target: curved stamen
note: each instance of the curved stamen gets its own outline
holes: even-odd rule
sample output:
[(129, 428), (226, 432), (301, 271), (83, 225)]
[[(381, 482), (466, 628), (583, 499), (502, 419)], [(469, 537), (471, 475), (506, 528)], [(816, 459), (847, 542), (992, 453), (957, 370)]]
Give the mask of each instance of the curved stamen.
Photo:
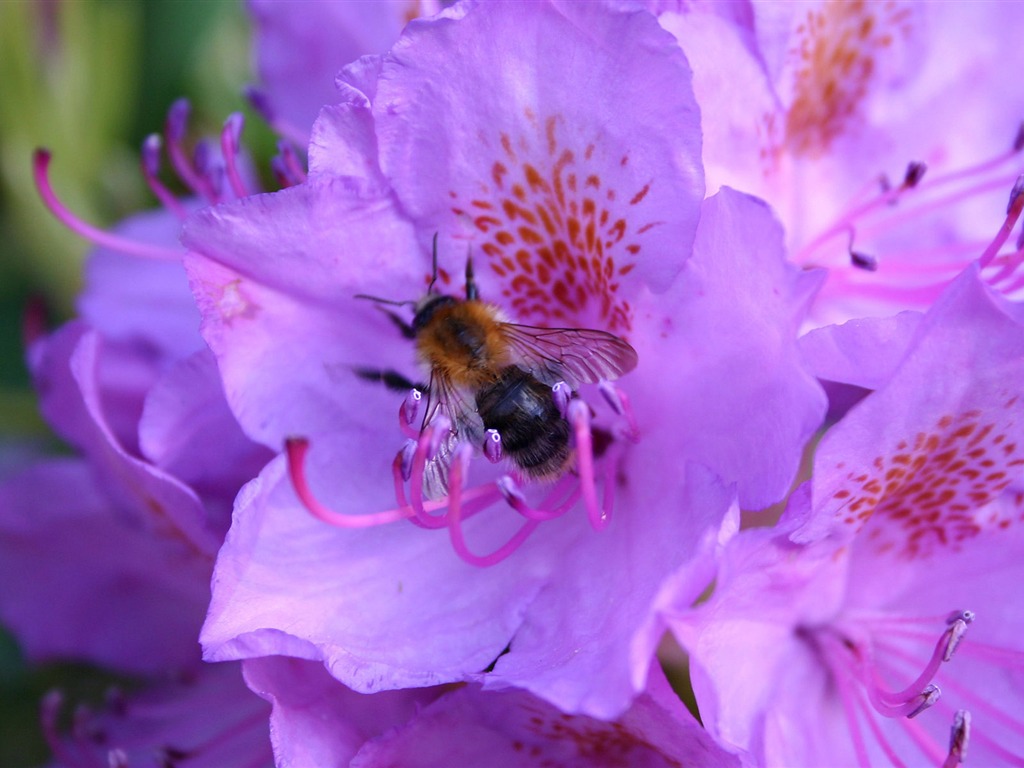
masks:
[(284, 167), (287, 171), (294, 184), (299, 184), (304, 182), (307, 176), (306, 171), (303, 167), (293, 146), (289, 143), (281, 140), (278, 144), (278, 153), (284, 163)]
[(608, 525), (610, 510), (601, 508), (598, 502), (595, 481), (593, 446), (592, 435), (590, 429), (589, 407), (582, 401), (577, 399), (570, 402), (566, 413), (575, 437), (577, 468), (579, 476), (580, 488), (588, 518), (595, 531), (601, 531)]
[(214, 204), (221, 202), (224, 183), (225, 169), (223, 160), (214, 149), (209, 139), (200, 139), (196, 143), (193, 153), (193, 165), (200, 179), (202, 179), (204, 192), (209, 201)]
[(239, 198), (247, 197), (249, 193), (239, 173), (236, 160), (240, 149), (240, 139), (244, 124), (244, 116), (237, 112), (231, 114), (225, 121), (221, 135), (221, 149), (225, 164), (228, 179), (234, 193)]
[(63, 703), (63, 697), (59, 690), (51, 690), (43, 698), (40, 704), (40, 722), (43, 735), (49, 749), (61, 765), (72, 767), (83, 764), (78, 755), (73, 754), (59, 734), (58, 727), (58, 718), (60, 709)]
[(286, 137), (299, 146), (305, 146), (309, 141), (309, 135), (292, 124), (280, 118), (272, 108), (265, 91), (253, 86), (247, 86), (244, 94), (252, 107), (277, 134)]
[(988, 265), (1008, 239), (1016, 222), (1024, 208), (1024, 174), (1017, 178), (1009, 198), (1006, 218), (995, 237), (978, 260), (981, 267)]
[(141, 166), (144, 178), (151, 191), (161, 204), (177, 216), (180, 220), (184, 220), (188, 214), (184, 207), (159, 179), (159, 175), (161, 163), (160, 158), (163, 142), (159, 134), (152, 134), (144, 140), (141, 150)]
[(168, 110), (165, 126), (165, 134), (167, 138), (167, 149), (173, 168), (178, 176), (195, 194), (205, 197), (212, 202), (215, 198), (206, 180), (196, 173), (185, 154), (182, 143), (186, 133), (190, 110), (190, 105), (187, 99), (182, 98), (175, 101)]
[(574, 485), (568, 496), (562, 503), (551, 509), (538, 509), (530, 506), (512, 478), (506, 475), (499, 479), (496, 484), (506, 502), (515, 510), (528, 519), (539, 521), (551, 520), (561, 516), (574, 506), (580, 497), (580, 487), (578, 483)]
[[(934, 677), (942, 663), (950, 660), (961, 640), (966, 632), (968, 624), (962, 617), (957, 617), (940, 637), (936, 643), (931, 657), (917, 678), (901, 691), (895, 692), (888, 691), (880, 687), (877, 688), (880, 699), (886, 703), (899, 705), (918, 695)], [(876, 646), (880, 648), (886, 648), (885, 640), (876, 641)]]
[[(845, 232), (853, 233), (855, 223), (898, 202), (901, 197), (911, 190), (915, 190), (915, 197), (919, 199), (945, 187), (973, 178), (983, 178), (988, 174), (996, 171), (1021, 151), (1020, 137), (1022, 133), (1019, 129), (1011, 148), (980, 164), (934, 176), (922, 182), (924, 164), (910, 163), (901, 185), (894, 187), (886, 183), (879, 194), (863, 202), (863, 192), (854, 197), (854, 202), (817, 236), (801, 248), (794, 261), (805, 264), (819, 248), (829, 241)], [(917, 217), (924, 213), (953, 203), (1005, 183), (1005, 178), (981, 180), (966, 189), (960, 189), (930, 201), (922, 200), (920, 207), (899, 216), (887, 218), (882, 228), (887, 229), (898, 224), (909, 216)], [(871, 232), (881, 231), (877, 225), (872, 225)]]
[(455, 450), (450, 469), (448, 525), (450, 539), (454, 550), (466, 562), (477, 567), (488, 567), (504, 560), (516, 550), (541, 523), (535, 520), (527, 520), (507, 542), (488, 555), (480, 556), (470, 551), (466, 543), (461, 526), (463, 516), (461, 504), (462, 500), (462, 485), (472, 451), (472, 447), (461, 443)]
[(54, 216), (72, 231), (100, 246), (134, 256), (164, 260), (180, 260), (182, 253), (173, 249), (147, 244), (119, 236), (94, 227), (79, 219), (61, 203), (52, 189), (48, 176), (48, 169), (51, 155), (48, 150), (40, 148), (35, 151), (33, 159), (33, 171), (35, 183), (43, 202)]
[(877, 669), (869, 665), (869, 658), (864, 648), (837, 634), (835, 628), (828, 631), (819, 632), (818, 636), (823, 648), (828, 652), (834, 667), (846, 666), (862, 684), (872, 706), (876, 712), (886, 717), (914, 717), (937, 702), (941, 694), (940, 689), (933, 684), (928, 684), (923, 687), (909, 688), (900, 692), (890, 692), (883, 687)]
[(388, 510), (362, 515), (354, 515), (338, 512), (323, 505), (314, 495), (309, 485), (305, 472), (305, 462), (310, 443), (306, 438), (292, 438), (286, 440), (286, 449), (289, 475), (297, 495), (305, 507), (317, 518), (336, 527), (349, 528), (366, 528), (409, 518), (415, 513), (409, 507)]
[(862, 693), (857, 693), (855, 697), (856, 702), (876, 741), (882, 749), (893, 768), (905, 768), (905, 764), (899, 757), (894, 748), (884, 734), (871, 706)]
[(423, 486), (426, 462), (436, 456), (442, 441), (451, 431), (451, 421), (446, 415), (440, 413), (420, 434), (413, 457), (409, 482), (411, 491), (410, 502), (419, 523), (429, 528), (439, 528), (447, 525), (444, 515), (431, 515), (426, 511), (423, 495)]

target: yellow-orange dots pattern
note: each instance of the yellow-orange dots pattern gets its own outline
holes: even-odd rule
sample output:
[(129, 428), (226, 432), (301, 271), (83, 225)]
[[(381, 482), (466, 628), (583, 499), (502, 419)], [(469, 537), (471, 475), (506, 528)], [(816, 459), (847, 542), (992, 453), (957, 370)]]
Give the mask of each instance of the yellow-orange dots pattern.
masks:
[[(550, 117), (542, 122), (530, 109), (526, 111), (527, 122), (537, 130), (532, 136), (501, 133), (493, 146), (497, 153), (479, 193), (469, 198), (451, 191), (452, 213), (471, 224), (477, 233), (476, 258), (484, 258), (501, 281), (503, 301), (517, 320), (543, 326), (574, 325), (583, 317), (598, 317), (608, 331), (629, 333), (633, 314), (629, 302), (618, 295), (621, 279), (633, 270), (642, 249), (638, 236), (657, 224), (642, 219), (643, 203), (652, 189), (650, 182), (628, 189), (616, 189), (608, 183), (595, 155), (596, 146), (593, 142), (580, 149), (564, 145), (562, 117)], [(614, 159), (621, 167), (629, 164), (629, 154)]]
[(1013, 483), (1019, 489), (1024, 478), (1024, 447), (1011, 437), (1015, 411), (1023, 407), (1016, 396), (1008, 397), (1000, 409), (984, 412), (976, 410), (942, 417), (931, 430), (919, 433), (899, 442), (890, 453), (877, 456), (868, 467), (849, 468), (841, 461), (836, 468), (845, 473), (844, 481), (832, 497), (839, 502), (838, 518), (858, 530), (871, 521), (864, 533), (877, 550), (908, 558), (929, 556), (941, 548), (958, 549), (962, 543), (986, 530), (1006, 528), (1024, 518), (1024, 505), (1005, 505), (1015, 511), (1007, 515), (999, 505), (984, 509)]
[(798, 44), (789, 52), (794, 64), (793, 98), (784, 120), (784, 147), (797, 156), (818, 156), (826, 152), (836, 138), (846, 132), (854, 119), (860, 116), (865, 98), (878, 77), (880, 55), (911, 34), (911, 14), (909, 9), (892, 2), (869, 2), (863, 0), (824, 3), (820, 8), (809, 12), (805, 20), (797, 29)]

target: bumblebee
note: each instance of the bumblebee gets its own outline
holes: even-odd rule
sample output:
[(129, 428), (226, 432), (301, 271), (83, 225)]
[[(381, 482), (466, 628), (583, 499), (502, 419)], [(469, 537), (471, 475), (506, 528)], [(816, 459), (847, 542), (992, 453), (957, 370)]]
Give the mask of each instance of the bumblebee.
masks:
[(616, 379), (636, 367), (638, 354), (627, 342), (608, 332), (593, 329), (532, 327), (509, 322), (499, 307), (479, 300), (471, 260), (467, 260), (465, 299), (434, 292), (437, 272), (437, 239), (435, 235), (433, 276), (426, 293), (414, 306), (414, 316), (408, 333), (414, 340), (417, 356), (429, 375), (427, 407), (420, 430), (425, 430), (441, 412), (451, 420), (451, 429), (426, 467), (423, 491), (429, 499), (447, 494), (448, 467), (454, 447), (463, 440), (481, 448), (489, 429), (500, 434), (502, 453), (527, 477), (540, 480), (556, 479), (571, 465), (570, 428), (553, 398), (552, 386), (563, 381), (574, 393), (580, 384)]

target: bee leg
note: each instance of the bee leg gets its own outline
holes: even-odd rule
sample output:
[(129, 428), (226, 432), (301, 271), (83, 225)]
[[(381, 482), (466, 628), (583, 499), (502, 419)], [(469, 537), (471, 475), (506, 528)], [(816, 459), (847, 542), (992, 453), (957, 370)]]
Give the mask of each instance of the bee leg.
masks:
[(416, 333), (412, 325), (396, 313), (378, 305), (379, 310), (388, 316), (391, 321), (399, 331), (403, 338), (410, 340), (415, 339)]
[(368, 368), (354, 368), (355, 374), (364, 380), (381, 383), (389, 390), (406, 393), (413, 389), (423, 392), (427, 389), (425, 385), (413, 382), (402, 374), (392, 370)]

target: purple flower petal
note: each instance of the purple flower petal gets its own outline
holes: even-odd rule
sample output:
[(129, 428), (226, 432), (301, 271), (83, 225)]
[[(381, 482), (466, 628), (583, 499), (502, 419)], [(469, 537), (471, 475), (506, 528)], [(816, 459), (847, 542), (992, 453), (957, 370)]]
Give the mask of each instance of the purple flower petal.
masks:
[[(218, 768), (226, 765), (265, 768), (274, 764), (267, 736), (267, 705), (244, 687), (237, 665), (204, 665), (191, 674), (154, 684), (140, 692), (111, 691), (104, 706), (96, 712), (84, 705), (76, 708), (71, 732), (63, 738), (52, 739), (51, 745), (60, 764), (90, 766), (171, 766), (183, 763), (195, 768)], [(44, 719), (57, 720), (57, 707), (61, 702), (51, 694), (43, 703)]]
[(913, 557), (941, 548), (958, 548), (965, 540), (1012, 519), (1013, 511), (989, 508), (1004, 492), (1024, 488), (1024, 420), (1020, 419), (1024, 373), (1024, 335), (1020, 305), (1010, 304), (985, 285), (974, 268), (965, 271), (921, 322), (912, 347), (888, 383), (851, 412), (846, 420), (822, 439), (815, 461), (814, 505), (826, 511), (796, 537), (806, 541), (830, 530), (845, 538), (873, 523), (869, 536), (878, 547)]
[(345, 65), (365, 54), (382, 53), (390, 48), (410, 17), (418, 14), (417, 4), (399, 0), (378, 0), (358, 2), (304, 2), (301, 7), (264, 0), (250, 0), (248, 7), (254, 22), (258, 69), (263, 90), (275, 123), (284, 123), (298, 133), (307, 132), (322, 106), (339, 102), (334, 78)]
[(242, 665), (248, 687), (273, 704), (270, 729), (277, 766), (310, 766), (347, 765), (366, 742), (414, 718), (419, 710), (441, 695), (442, 689), (412, 689), (371, 694), (360, 694), (350, 690), (331, 677), (320, 663), (285, 657), (268, 657), (248, 660)]
[(193, 491), (175, 478), (130, 454), (119, 442), (106, 421), (102, 387), (98, 377), (103, 346), (99, 336), (76, 321), (69, 324), (45, 341), (37, 343), (32, 352), (43, 413), (58, 432), (84, 453), (93, 465), (109, 497), (127, 513), (134, 514), (140, 520), (162, 520), (171, 525), (200, 552), (210, 554), (216, 550), (219, 539), (210, 526), (207, 514)]
[[(272, 463), (240, 497), (230, 535), (218, 559), (211, 610), (202, 637), (207, 659), (222, 659), (286, 653), (323, 660), (336, 678), (362, 692), (473, 679), (503, 653), (493, 674), (482, 677), (499, 686), (523, 685), (567, 710), (610, 716), (623, 710), (641, 685), (662, 627), (656, 615), (662, 602), (695, 600), (712, 576), (712, 556), (731, 496), (711, 474), (693, 467), (681, 482), (638, 451), (622, 513), (598, 536), (579, 514), (548, 523), (509, 560), (484, 570), (468, 566), (455, 555), (442, 531), (428, 531), (401, 523), (368, 530), (338, 530), (316, 520), (298, 503), (280, 462)], [(343, 443), (324, 442), (318, 455), (333, 459), (329, 466), (312, 454), (311, 480), (327, 498), (347, 499), (350, 513), (386, 508), (388, 489), (380, 480), (389, 455), (374, 456), (354, 429)], [(496, 508), (466, 522), (466, 536), (483, 552), (509, 537), (509, 524), (517, 524), (509, 509)], [(623, 573), (623, 579), (600, 579), (592, 570), (600, 562), (602, 571)]]
[[(614, 311), (644, 283), (662, 290), (688, 255), (703, 192), (698, 111), (689, 86), (690, 70), (670, 36), (646, 12), (613, 12), (604, 4), (484, 3), (470, 8), (463, 18), (413, 23), (385, 59), (373, 106), (383, 168), (403, 206), (424, 232), (468, 238), (482, 265), (502, 283), (504, 300), (523, 322), (616, 328)], [(562, 273), (578, 270), (570, 254), (585, 263), (576, 286)]]
[(35, 661), (76, 658), (128, 673), (154, 675), (196, 666), (199, 661), (195, 641), (207, 602), (210, 560), (200, 556), (181, 539), (146, 526), (125, 515), (107, 498), (88, 465), (78, 460), (55, 460), (33, 466), (0, 485), (0, 620), (16, 634), (28, 657)]
[(826, 400), (819, 384), (805, 368), (797, 343), (797, 330), (819, 281), (817, 275), (800, 271), (785, 262), (781, 230), (768, 208), (758, 201), (727, 189), (705, 202), (693, 255), (674, 285), (665, 294), (651, 296), (636, 308), (647, 332), (634, 340), (641, 362), (629, 384), (639, 414), (645, 408), (650, 430), (677, 432), (680, 446), (672, 455), (701, 462), (738, 487), (740, 505), (756, 510), (780, 499), (791, 485), (806, 443), (822, 422)]
[(180, 361), (149, 391), (139, 426), (140, 451), (155, 465), (185, 483), (199, 495), (216, 528), (226, 532), (235, 495), (242, 485), (257, 474), (273, 455), (264, 448), (250, 441), (242, 433), (224, 398), (223, 387), (212, 352), (204, 349)]
[(353, 768), (380, 768), (391, 765), (428, 768), (437, 765), (483, 765), (512, 768), (541, 765), (591, 767), (617, 765), (657, 768), (682, 765), (721, 768), (741, 765), (739, 758), (718, 747), (681, 704), (658, 669), (652, 671), (650, 686), (615, 723), (561, 713), (549, 704), (520, 691), (486, 693), (471, 686), (445, 695), (427, 707), (407, 724), (367, 744), (352, 762)]

